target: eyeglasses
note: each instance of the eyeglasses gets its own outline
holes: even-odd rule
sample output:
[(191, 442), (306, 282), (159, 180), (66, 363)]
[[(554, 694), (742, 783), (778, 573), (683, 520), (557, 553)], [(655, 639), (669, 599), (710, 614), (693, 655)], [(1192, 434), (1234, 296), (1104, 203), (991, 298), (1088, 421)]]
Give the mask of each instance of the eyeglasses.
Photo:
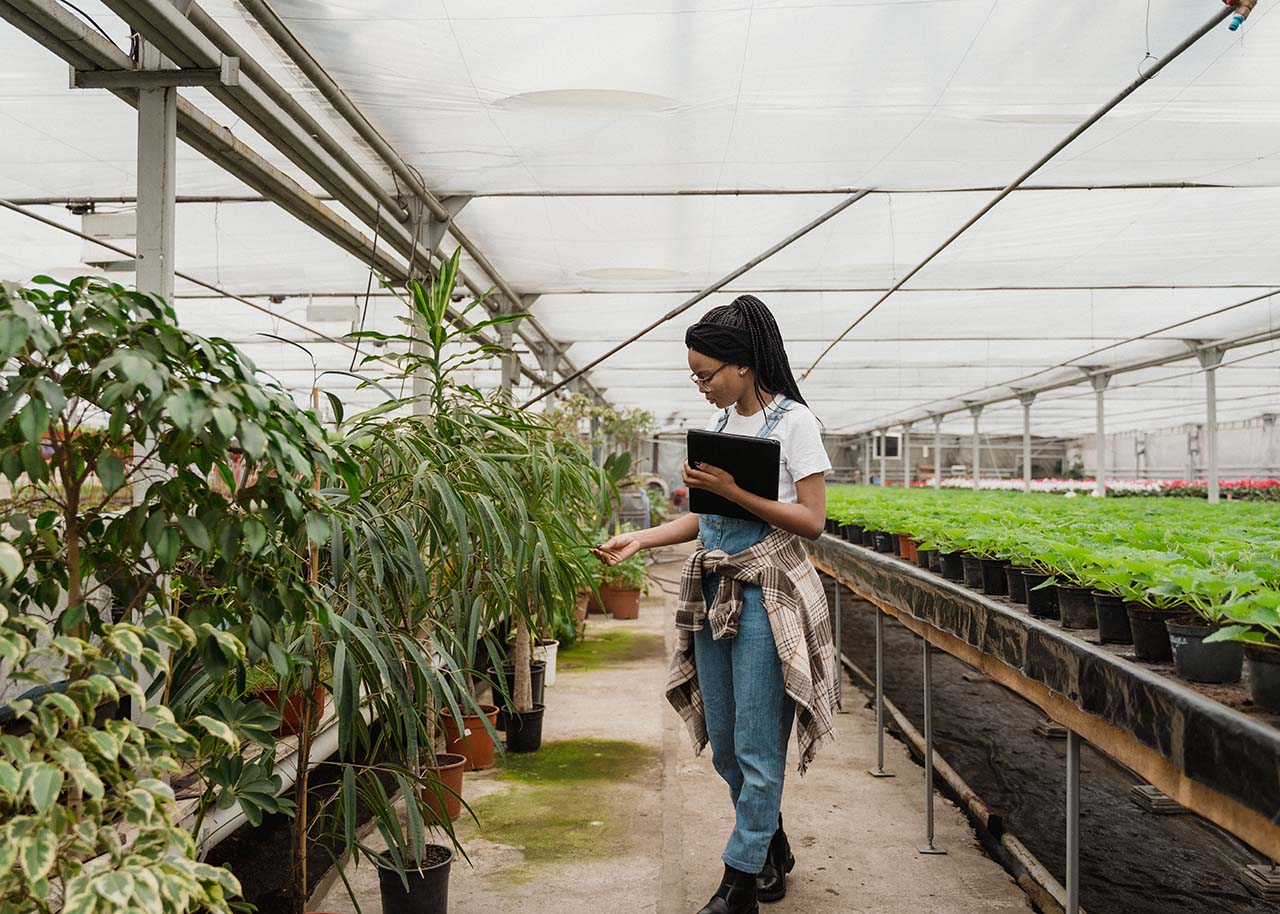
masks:
[(697, 374), (691, 374), (690, 378), (695, 385), (701, 390), (708, 390), (715, 376), (730, 363), (725, 362), (704, 379)]

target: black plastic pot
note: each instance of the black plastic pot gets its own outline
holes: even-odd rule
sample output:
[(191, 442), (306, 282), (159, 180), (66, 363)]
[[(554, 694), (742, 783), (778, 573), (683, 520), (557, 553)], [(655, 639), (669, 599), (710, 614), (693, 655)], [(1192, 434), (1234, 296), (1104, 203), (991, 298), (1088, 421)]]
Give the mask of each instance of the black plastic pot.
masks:
[(450, 848), (439, 845), (427, 845), (428, 858), (443, 856), (443, 861), (430, 864), (419, 870), (410, 870), (405, 873), (408, 885), (407, 891), (399, 873), (384, 867), (378, 867), (381, 901), (384, 914), (446, 914), (448, 907), (448, 883), (453, 853)]
[(935, 550), (925, 550), (917, 549), (917, 566), (923, 569), (929, 569), (931, 566), (931, 555)]
[(1126, 607), (1129, 618), (1137, 659), (1152, 662), (1168, 661), (1172, 659), (1172, 650), (1166, 621), (1172, 616), (1169, 611), (1150, 608), (1142, 604), (1127, 602)]
[(1004, 570), (1008, 563), (998, 559), (980, 559), (981, 585), (983, 592), (988, 595), (1008, 595), (1008, 585)]
[(533, 710), (528, 712), (510, 712), (506, 734), (507, 751), (515, 753), (528, 753), (537, 751), (541, 745), (545, 705), (535, 703)]
[(945, 579), (955, 581), (959, 581), (964, 579), (964, 575), (963, 562), (961, 554), (957, 552), (940, 554), (940, 569), (942, 574)]
[(824, 522), (824, 531), (829, 534), (834, 534), (838, 532), (838, 528), (835, 521), (830, 518), (826, 518)]
[(1244, 656), (1248, 666), (1251, 696), (1256, 706), (1280, 712), (1280, 650), (1258, 645), (1247, 645), (1244, 649)]
[(1211, 683), (1226, 683), (1237, 682), (1241, 677), (1244, 655), (1242, 642), (1229, 641), (1205, 643), (1204, 638), (1218, 630), (1218, 626), (1205, 625), (1199, 617), (1178, 617), (1166, 620), (1176, 673), (1183, 678), (1194, 682)]
[(891, 543), (891, 551), (893, 555), (898, 556), (902, 555), (899, 535), (891, 533), (887, 535), (889, 536)]
[[(536, 660), (531, 663), (531, 686), (532, 700), (536, 705), (544, 702), (545, 686), (545, 674), (546, 660)], [(495, 693), (493, 703), (500, 708), (495, 726), (497, 730), (506, 730), (509, 717), (509, 707), (503, 699), (502, 695)], [(515, 687), (515, 669), (514, 664), (505, 664), (503, 674), (506, 681), (507, 695), (514, 695)], [(488, 678), (492, 681), (497, 681), (497, 673), (493, 668), (489, 668), (487, 672)]]
[(1027, 604), (1027, 589), (1023, 572), (1031, 570), (1023, 566), (1009, 564), (1004, 567), (1007, 591), (1011, 601), (1020, 604)]
[(928, 550), (927, 553), (929, 570), (938, 574), (942, 574), (942, 555), (940, 551), (936, 550)]
[(896, 554), (897, 546), (897, 537), (885, 532), (877, 531), (874, 534), (874, 547), (877, 552), (888, 554)]
[(980, 589), (983, 582), (981, 560), (972, 556), (962, 554), (962, 563), (963, 583), (967, 586), (976, 589)]
[(876, 532), (864, 527), (862, 537), (862, 545), (867, 548), (876, 549), (877, 537)]
[(1023, 575), (1027, 598), (1027, 604), (1029, 613), (1034, 616), (1045, 619), (1059, 619), (1056, 587), (1053, 586), (1035, 589), (1049, 579), (1050, 575), (1034, 571), (1024, 571)]
[(1093, 595), (1099, 638), (1102, 643), (1133, 644), (1133, 636), (1125, 603), (1122, 598), (1111, 594), (1095, 591)]
[(862, 538), (863, 530), (862, 526), (858, 525), (844, 525), (840, 527), (840, 535), (846, 541), (853, 543), (860, 543)]
[(1060, 620), (1064, 628), (1082, 630), (1095, 628), (1097, 621), (1096, 609), (1092, 591), (1080, 587), (1057, 585), (1057, 600)]

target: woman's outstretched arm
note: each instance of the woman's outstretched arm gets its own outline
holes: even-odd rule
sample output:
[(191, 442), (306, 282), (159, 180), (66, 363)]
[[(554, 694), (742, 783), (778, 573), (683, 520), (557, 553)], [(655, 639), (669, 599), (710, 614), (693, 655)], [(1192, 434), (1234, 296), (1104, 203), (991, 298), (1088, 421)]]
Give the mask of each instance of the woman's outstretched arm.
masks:
[(595, 554), (608, 565), (615, 565), (641, 550), (687, 542), (697, 539), (699, 527), (698, 514), (687, 514), (659, 526), (643, 530), (624, 533), (614, 537), (600, 546)]

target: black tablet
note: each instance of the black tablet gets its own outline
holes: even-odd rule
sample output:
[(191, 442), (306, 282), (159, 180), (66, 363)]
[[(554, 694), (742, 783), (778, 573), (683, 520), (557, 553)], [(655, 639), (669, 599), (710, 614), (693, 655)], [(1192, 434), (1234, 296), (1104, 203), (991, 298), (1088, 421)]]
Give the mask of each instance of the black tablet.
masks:
[[(703, 463), (723, 469), (733, 476), (738, 486), (751, 493), (770, 500), (777, 500), (778, 493), (780, 458), (780, 443), (773, 439), (689, 429), (687, 433), (688, 462), (692, 466)], [(725, 498), (702, 489), (690, 487), (690, 511), (699, 514), (711, 514), (760, 521), (759, 517)]]

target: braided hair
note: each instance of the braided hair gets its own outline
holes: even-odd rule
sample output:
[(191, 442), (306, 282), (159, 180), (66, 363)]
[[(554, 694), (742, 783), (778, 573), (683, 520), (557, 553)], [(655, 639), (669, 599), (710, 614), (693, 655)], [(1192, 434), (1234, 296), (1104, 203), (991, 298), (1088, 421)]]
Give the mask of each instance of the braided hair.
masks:
[(740, 296), (730, 304), (713, 308), (686, 332), (686, 346), (709, 356), (754, 369), (755, 392), (763, 404), (765, 394), (781, 394), (796, 402), (807, 405), (795, 381), (776, 320), (768, 308), (759, 298), (749, 294)]

